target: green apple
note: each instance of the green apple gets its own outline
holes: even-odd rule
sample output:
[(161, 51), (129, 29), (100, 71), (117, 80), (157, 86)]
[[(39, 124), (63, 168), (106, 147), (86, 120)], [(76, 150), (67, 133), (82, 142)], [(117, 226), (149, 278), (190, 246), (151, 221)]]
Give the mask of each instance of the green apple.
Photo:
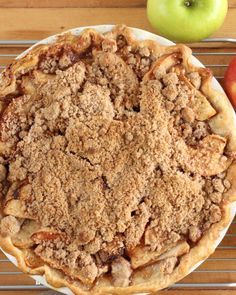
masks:
[(207, 37), (213, 33), (222, 25), (228, 10), (228, 4), (227, 0), (148, 0), (147, 5), (147, 15), (151, 24), (160, 34), (169, 39), (182, 42), (194, 42), (199, 41)]

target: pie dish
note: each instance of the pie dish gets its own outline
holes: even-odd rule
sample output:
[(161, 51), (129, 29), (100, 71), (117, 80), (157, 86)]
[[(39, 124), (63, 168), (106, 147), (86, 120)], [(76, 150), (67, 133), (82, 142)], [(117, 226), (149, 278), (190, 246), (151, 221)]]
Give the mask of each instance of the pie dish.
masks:
[(29, 274), (44, 274), (48, 282), (55, 287), (68, 286), (75, 294), (131, 294), (139, 292), (152, 292), (166, 287), (184, 277), (194, 265), (212, 253), (221, 230), (227, 226), (230, 220), (230, 207), (235, 198), (235, 120), (232, 108), (226, 97), (211, 87), (212, 74), (208, 69), (192, 66), (190, 49), (183, 45), (163, 46), (151, 40), (136, 40), (132, 34), (132, 30), (124, 26), (116, 26), (108, 33), (102, 34), (90, 29), (77, 36), (68, 33), (58, 36), (52, 44), (36, 46), (24, 56), (16, 61), (3, 73), (0, 87), (1, 103), (1, 174), (1, 230), (0, 246), (7, 252), (16, 257), (19, 267)]

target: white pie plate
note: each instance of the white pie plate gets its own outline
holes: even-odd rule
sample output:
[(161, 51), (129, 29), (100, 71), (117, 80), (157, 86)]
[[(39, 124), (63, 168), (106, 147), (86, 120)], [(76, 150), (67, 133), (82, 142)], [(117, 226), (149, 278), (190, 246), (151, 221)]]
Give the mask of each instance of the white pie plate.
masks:
[[(144, 30), (135, 28), (131, 28), (133, 33), (138, 40), (142, 40), (149, 39), (157, 41), (159, 44), (167, 46), (174, 45), (173, 42), (165, 38), (149, 32)], [(114, 25), (99, 25), (95, 26), (92, 26), (75, 28), (68, 31), (75, 35), (79, 35), (85, 28), (92, 28), (96, 30), (101, 33), (105, 33), (106, 32), (111, 31)], [(45, 277), (41, 275), (32, 275), (30, 276), (39, 283), (57, 291), (69, 295), (73, 295), (73, 293), (70, 289), (66, 287), (60, 288), (55, 288), (50, 285), (46, 282)], [(221, 229), (220, 235), (214, 245), (215, 249), (217, 247), (224, 237), (236, 213), (236, 201), (231, 206), (231, 210), (230, 221), (228, 225), (222, 230)], [(53, 35), (37, 43), (19, 55), (16, 59), (18, 59), (22, 57), (26, 54), (35, 46), (41, 44), (48, 44), (53, 43), (56, 39), (58, 35)], [(213, 88), (217, 90), (224, 93), (223, 89), (215, 78), (213, 78), (212, 83)], [(194, 66), (205, 67), (197, 58), (193, 57), (192, 56), (192, 62)], [(17, 262), (14, 256), (8, 254), (2, 250), (10, 261), (17, 266)], [(193, 267), (189, 272), (189, 273), (196, 269), (200, 264), (204, 262), (204, 260), (202, 260)], [(235, 116), (235, 129), (236, 127), (236, 114)], [(135, 295), (141, 295), (140, 293)]]

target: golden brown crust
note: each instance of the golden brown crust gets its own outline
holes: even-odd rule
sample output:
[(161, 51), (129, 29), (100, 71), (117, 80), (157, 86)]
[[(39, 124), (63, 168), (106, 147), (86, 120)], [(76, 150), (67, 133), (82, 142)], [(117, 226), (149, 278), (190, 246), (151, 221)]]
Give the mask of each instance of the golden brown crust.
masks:
[[(184, 277), (196, 263), (207, 258), (215, 249), (215, 242), (219, 236), (220, 231), (226, 227), (229, 222), (231, 202), (236, 201), (236, 164), (232, 163), (228, 169), (226, 178), (231, 182), (231, 188), (224, 195), (224, 202), (221, 207), (222, 215), (220, 222), (213, 224), (204, 234), (195, 247), (191, 248), (190, 252), (181, 257), (179, 264), (171, 274), (164, 275), (160, 270), (160, 265), (156, 263), (134, 271), (131, 280), (131, 285), (124, 288), (113, 286), (110, 278), (104, 276), (99, 278), (93, 288), (90, 290), (85, 286), (77, 281), (73, 282), (67, 280), (63, 273), (50, 267), (49, 265), (45, 265), (35, 268), (26, 264), (27, 258), (27, 253), (20, 249), (14, 246), (10, 237), (0, 237), (0, 246), (8, 253), (16, 257), (20, 269), (25, 272), (31, 274), (44, 274), (48, 283), (57, 288), (63, 286), (67, 286), (76, 294), (129, 294), (141, 292), (153, 292), (166, 287)], [(132, 35), (131, 30), (123, 26), (116, 26), (112, 32), (107, 33), (108, 38), (113, 38), (122, 33), (134, 48), (138, 46), (148, 47), (158, 57), (164, 54), (180, 53), (183, 60), (183, 66), (191, 72), (199, 72), (202, 78), (202, 84), (201, 91), (207, 98), (217, 112), (218, 113), (209, 119), (209, 123), (213, 132), (227, 138), (228, 140), (227, 148), (229, 152), (236, 152), (236, 131), (235, 117), (231, 106), (226, 96), (214, 90), (211, 85), (212, 75), (208, 69), (200, 69), (192, 65), (191, 60), (191, 50), (183, 45), (179, 45), (168, 47), (161, 46), (153, 41), (136, 41)], [(0, 87), (0, 92), (2, 97), (12, 93), (16, 90), (16, 78), (19, 73), (26, 72), (33, 68), (39, 61), (39, 56), (45, 53), (49, 54), (57, 51), (61, 44), (65, 44), (69, 45), (78, 53), (82, 52), (87, 47), (104, 37), (95, 31), (89, 29), (78, 37), (67, 34), (58, 37), (58, 39), (53, 45), (40, 45), (35, 47), (24, 57), (16, 61), (4, 72)]]

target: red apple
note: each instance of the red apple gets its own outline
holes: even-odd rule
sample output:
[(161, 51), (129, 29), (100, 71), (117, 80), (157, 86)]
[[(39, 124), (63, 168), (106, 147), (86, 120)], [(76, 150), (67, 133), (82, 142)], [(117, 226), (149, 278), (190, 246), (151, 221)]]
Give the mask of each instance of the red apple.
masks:
[(235, 110), (236, 110), (236, 57), (234, 57), (232, 61), (230, 63), (225, 73), (224, 79), (223, 83), (224, 89), (230, 100)]

